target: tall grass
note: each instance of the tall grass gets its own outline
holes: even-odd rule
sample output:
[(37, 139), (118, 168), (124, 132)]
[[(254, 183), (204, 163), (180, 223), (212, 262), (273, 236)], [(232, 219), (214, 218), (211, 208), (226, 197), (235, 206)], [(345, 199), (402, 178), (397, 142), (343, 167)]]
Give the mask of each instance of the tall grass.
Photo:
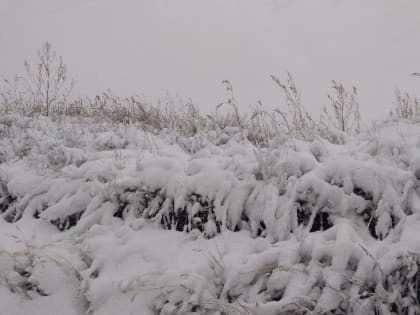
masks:
[[(135, 123), (150, 132), (157, 133), (166, 129), (171, 129), (184, 136), (193, 136), (203, 131), (218, 131), (236, 127), (253, 145), (266, 146), (274, 140), (301, 139), (310, 141), (320, 137), (336, 143), (341, 143), (345, 141), (347, 134), (354, 134), (360, 131), (360, 120), (359, 103), (357, 99), (357, 90), (354, 86), (349, 92), (342, 84), (333, 80), (332, 93), (328, 95), (329, 103), (324, 109), (323, 116), (316, 118), (310, 115), (302, 101), (302, 95), (292, 75), (288, 72), (284, 82), (274, 75), (270, 77), (283, 93), (285, 100), (285, 109), (268, 110), (259, 102), (252, 113), (242, 113), (234, 94), (233, 84), (227, 80), (221, 81), (227, 93), (226, 100), (215, 107), (212, 114), (202, 113), (190, 99), (186, 100), (168, 95), (153, 104), (137, 96), (120, 97), (108, 91), (94, 97), (85, 97), (71, 98), (70, 92), (75, 82), (67, 77), (67, 68), (61, 57), (56, 58), (56, 53), (46, 41), (38, 52), (38, 61), (34, 67), (25, 62), (25, 74), (3, 82), (0, 88), (0, 111), (1, 117), (18, 114), (25, 117), (40, 115), (49, 116), (53, 119), (88, 118), (98, 122), (109, 122), (117, 124), (126, 124)], [(420, 113), (420, 103), (418, 97), (397, 90), (392, 117), (417, 121)]]

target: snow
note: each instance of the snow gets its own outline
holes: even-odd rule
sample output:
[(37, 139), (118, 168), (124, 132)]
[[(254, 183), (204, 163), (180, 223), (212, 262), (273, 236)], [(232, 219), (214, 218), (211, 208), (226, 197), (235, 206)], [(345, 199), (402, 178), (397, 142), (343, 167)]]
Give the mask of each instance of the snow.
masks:
[[(204, 314), (208, 315), (301, 313), (374, 314), (380, 308), (384, 314), (418, 314), (417, 285), (420, 249), (419, 218), (419, 126), (406, 122), (380, 124), (375, 135), (363, 132), (339, 145), (322, 140), (273, 143), (265, 148), (257, 148), (240, 135), (240, 130), (220, 130), (218, 136), (204, 130), (194, 137), (205, 139), (198, 148), (191, 140), (168, 130), (155, 134), (146, 132), (134, 124), (126, 126), (80, 120), (77, 124), (78, 136), (74, 136), (75, 122), (56, 121), (42, 117), (31, 120), (23, 133), (18, 121), (10, 127), (11, 137), (0, 138), (1, 149), (6, 152), (0, 166), (0, 308), (7, 314), (31, 314), (35, 308), (43, 314), (96, 315), (121, 314)], [(223, 135), (228, 141), (218, 142)]]

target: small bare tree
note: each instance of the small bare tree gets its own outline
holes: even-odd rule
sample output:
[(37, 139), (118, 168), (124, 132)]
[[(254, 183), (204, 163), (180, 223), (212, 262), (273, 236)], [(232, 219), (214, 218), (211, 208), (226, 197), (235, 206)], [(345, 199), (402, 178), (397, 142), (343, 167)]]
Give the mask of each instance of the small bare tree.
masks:
[(330, 103), (328, 107), (324, 106), (323, 111), (328, 122), (338, 129), (345, 133), (358, 132), (360, 129), (360, 117), (357, 89), (353, 86), (349, 93), (342, 84), (332, 79), (332, 87), (334, 94), (329, 94), (328, 96)]
[(46, 117), (50, 114), (51, 107), (56, 104), (63, 103), (69, 95), (74, 85), (74, 80), (69, 81), (67, 75), (67, 68), (61, 56), (57, 57), (55, 50), (53, 50), (51, 45), (47, 40), (38, 51), (38, 61), (36, 69), (32, 69), (29, 62), (25, 61), (24, 66), (25, 64), (26, 75), (24, 79), (27, 90), (31, 96), (35, 106), (38, 106), (41, 110), (44, 106)]

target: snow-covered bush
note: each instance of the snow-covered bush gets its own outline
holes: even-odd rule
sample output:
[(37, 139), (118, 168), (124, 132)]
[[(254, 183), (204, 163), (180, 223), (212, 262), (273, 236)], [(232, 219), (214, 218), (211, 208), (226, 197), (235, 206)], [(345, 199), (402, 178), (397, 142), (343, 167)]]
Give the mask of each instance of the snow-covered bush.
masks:
[(159, 105), (152, 105), (136, 97), (122, 98), (106, 93), (93, 99), (81, 99), (49, 108), (48, 117), (26, 111), (24, 96), (12, 90), (2, 94), (0, 130), (0, 303), (4, 313), (28, 315), (36, 308), (52, 314), (79, 314), (206, 315), (350, 314), (373, 315), (419, 314), (420, 196), (420, 132), (411, 110), (400, 106), (400, 118), (410, 118), (410, 122), (383, 122), (355, 136), (349, 119), (357, 123), (355, 95), (347, 95), (339, 83), (334, 86), (338, 99), (331, 99), (337, 125), (317, 123), (306, 111), (291, 75), (285, 85), (273, 77), (286, 96), (289, 112), (264, 110), (261, 106), (250, 116), (240, 114), (230, 81), (224, 81), (229, 97), (217, 114), (205, 116), (191, 103), (167, 98)]
[[(38, 238), (29, 251), (48, 260), (59, 269), (48, 278), (61, 280), (60, 272), (73, 274), (74, 284), (85, 309), (94, 314), (107, 314), (106, 309), (122, 303), (129, 309), (141, 308), (145, 314), (304, 314), (308, 313), (345, 314), (417, 314), (419, 237), (416, 231), (420, 214), (418, 185), (420, 164), (418, 160), (418, 126), (400, 123), (398, 130), (390, 123), (376, 126), (375, 135), (363, 132), (339, 145), (320, 139), (310, 142), (297, 139), (269, 143), (264, 147), (258, 147), (248, 141), (246, 134), (239, 127), (199, 132), (193, 137), (181, 135), (168, 129), (156, 135), (145, 131), (132, 124), (93, 121), (88, 118), (69, 121), (41, 117), (28, 121), (12, 118), (5, 123), (7, 132), (1, 141), (8, 148), (0, 167), (0, 211), (3, 218), (2, 229), (6, 232), (15, 226), (43, 227), (40, 235), (54, 235), (58, 243), (41, 248), (46, 241)], [(32, 273), (45, 264), (36, 258), (34, 263), (16, 262), (5, 253), (0, 259), (6, 270), (11, 270), (0, 286), (7, 289), (7, 302), (16, 294), (36, 300), (49, 297), (52, 292), (46, 284), (26, 279), (22, 269)], [(76, 271), (60, 256), (74, 253)], [(12, 148), (25, 141), (26, 154), (14, 154)], [(18, 133), (22, 125), (26, 132)]]

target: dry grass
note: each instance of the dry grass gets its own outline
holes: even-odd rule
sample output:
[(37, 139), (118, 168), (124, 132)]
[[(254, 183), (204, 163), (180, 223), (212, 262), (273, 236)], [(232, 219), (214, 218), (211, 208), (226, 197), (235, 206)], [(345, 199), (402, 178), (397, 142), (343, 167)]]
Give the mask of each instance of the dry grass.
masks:
[(407, 92), (402, 92), (398, 87), (395, 91), (395, 95), (394, 110), (391, 112), (391, 116), (396, 116), (397, 119), (405, 119), (413, 122), (417, 122), (420, 118), (420, 99), (416, 95), (412, 95)]

